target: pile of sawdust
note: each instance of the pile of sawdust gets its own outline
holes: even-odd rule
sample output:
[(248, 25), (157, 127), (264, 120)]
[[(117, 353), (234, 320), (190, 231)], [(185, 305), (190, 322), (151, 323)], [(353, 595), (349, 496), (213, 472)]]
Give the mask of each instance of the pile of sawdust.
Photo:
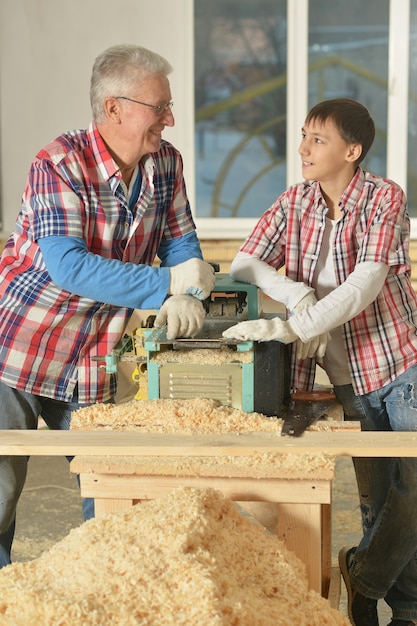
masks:
[(48, 552), (32, 562), (12, 564), (0, 570), (0, 626), (7, 626), (135, 626), (349, 626), (347, 619), (316, 592), (308, 591), (304, 566), (278, 539), (239, 513), (235, 505), (218, 491), (210, 489), (177, 488), (166, 496), (100, 519), (93, 519), (74, 530)]

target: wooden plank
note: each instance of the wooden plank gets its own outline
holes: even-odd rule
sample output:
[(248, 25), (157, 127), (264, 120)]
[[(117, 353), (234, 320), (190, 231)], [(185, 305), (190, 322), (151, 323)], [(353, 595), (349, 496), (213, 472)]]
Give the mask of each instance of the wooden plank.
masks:
[(30, 455), (51, 456), (68, 455), (153, 456), (244, 456), (262, 452), (289, 454), (304, 454), (321, 453), (338, 456), (379, 457), (390, 457), (394, 456), (411, 457), (417, 456), (417, 432), (306, 432), (300, 438), (284, 437), (269, 433), (210, 435), (177, 435), (138, 433), (131, 431), (55, 431), (43, 430), (33, 431), (3, 430), (0, 433), (0, 455)]
[(84, 473), (80, 475), (81, 493), (83, 497), (123, 499), (123, 498), (145, 500), (163, 496), (177, 487), (182, 486), (202, 488), (207, 487), (215, 488), (222, 491), (229, 498), (235, 501), (251, 501), (274, 502), (331, 504), (331, 481), (294, 480), (235, 478), (231, 476), (222, 478), (216, 477), (191, 477), (116, 475), (106, 475)]

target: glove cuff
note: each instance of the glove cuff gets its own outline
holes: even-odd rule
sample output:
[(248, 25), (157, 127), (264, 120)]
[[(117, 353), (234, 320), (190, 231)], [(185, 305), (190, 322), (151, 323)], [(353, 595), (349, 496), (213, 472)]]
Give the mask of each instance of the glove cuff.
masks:
[(288, 329), (290, 333), (291, 331), (294, 335), (294, 339), (291, 341), (294, 341), (300, 338), (303, 340), (302, 334), (303, 336), (302, 330), (297, 323), (295, 317), (290, 317), (287, 321)]
[[(299, 305), (306, 306), (311, 306), (317, 302), (314, 289), (308, 286), (303, 283), (296, 283), (298, 289), (294, 289), (289, 298), (288, 299), (288, 309), (293, 312)], [(311, 299), (311, 305), (309, 302)], [(305, 303), (302, 301), (305, 300)]]

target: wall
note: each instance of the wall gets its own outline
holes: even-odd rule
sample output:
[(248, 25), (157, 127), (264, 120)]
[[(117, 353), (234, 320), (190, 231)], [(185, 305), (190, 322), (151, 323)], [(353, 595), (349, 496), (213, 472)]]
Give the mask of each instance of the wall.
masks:
[[(161, 0), (155, 5), (147, 0), (42, 0), (0, 0), (0, 205), (3, 218), (3, 238), (12, 230), (19, 208), (28, 168), (35, 153), (50, 140), (65, 130), (87, 126), (90, 120), (89, 83), (92, 63), (97, 55), (108, 46), (121, 42), (136, 43), (152, 49), (166, 57), (175, 68), (170, 78), (176, 124), (173, 129), (166, 129), (165, 134), (183, 153), (185, 173), (190, 198), (194, 198), (193, 177), (194, 168), (193, 135), (194, 106), (193, 99), (193, 61), (191, 52), (193, 48), (193, 0)], [(203, 242), (206, 258), (220, 263), (222, 272), (226, 270), (241, 240), (225, 240), (221, 232), (216, 239)], [(411, 247), (413, 265), (417, 265), (417, 240)], [(224, 228), (224, 234), (230, 236), (232, 229)]]
[(170, 78), (176, 123), (174, 129), (167, 129), (165, 136), (183, 152), (186, 178), (191, 181), (191, 173), (194, 169), (193, 154), (184, 154), (185, 146), (194, 145), (188, 136), (193, 130), (189, 120), (194, 118), (193, 101), (193, 74), (192, 57), (189, 53), (193, 45), (192, 0), (159, 0), (155, 5), (147, 0), (49, 0), (0, 0), (0, 197), (3, 220), (3, 236), (11, 231), (18, 211), (28, 169), (33, 157), (40, 148), (66, 130), (86, 127), (90, 121), (89, 84), (92, 65), (96, 56), (108, 46), (120, 43), (136, 43), (152, 49), (166, 57), (175, 69)]

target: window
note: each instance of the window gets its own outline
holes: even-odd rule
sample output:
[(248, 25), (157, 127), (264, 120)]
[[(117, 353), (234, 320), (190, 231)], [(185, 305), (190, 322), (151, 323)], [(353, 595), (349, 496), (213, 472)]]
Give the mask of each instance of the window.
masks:
[(286, 185), (286, 81), (287, 29), (285, 0), (210, 0), (195, 0), (195, 94), (196, 116), (195, 134), (196, 190), (199, 217), (214, 218), (258, 217)]
[[(417, 217), (417, 90), (417, 0), (395, 0), (352, 0), (348, 3), (336, 0), (214, 0), (194, 0), (195, 92), (195, 201), (197, 222), (209, 236), (236, 238), (246, 235), (255, 221), (288, 185), (300, 180), (301, 170), (297, 151), (301, 128), (307, 109), (320, 100), (341, 95), (356, 98), (369, 108), (376, 124), (376, 139), (363, 165), (368, 170), (396, 180), (408, 194), (411, 217)], [(409, 46), (404, 46), (404, 33), (409, 33)]]
[(381, 176), (386, 176), (386, 163), (388, 84), (388, 50), (389, 0), (350, 0), (349, 3), (330, 0), (310, 0), (309, 7), (308, 82), (308, 108), (322, 100), (337, 97), (346, 97), (358, 100), (370, 110), (376, 126), (376, 138), (369, 154), (361, 166)]

